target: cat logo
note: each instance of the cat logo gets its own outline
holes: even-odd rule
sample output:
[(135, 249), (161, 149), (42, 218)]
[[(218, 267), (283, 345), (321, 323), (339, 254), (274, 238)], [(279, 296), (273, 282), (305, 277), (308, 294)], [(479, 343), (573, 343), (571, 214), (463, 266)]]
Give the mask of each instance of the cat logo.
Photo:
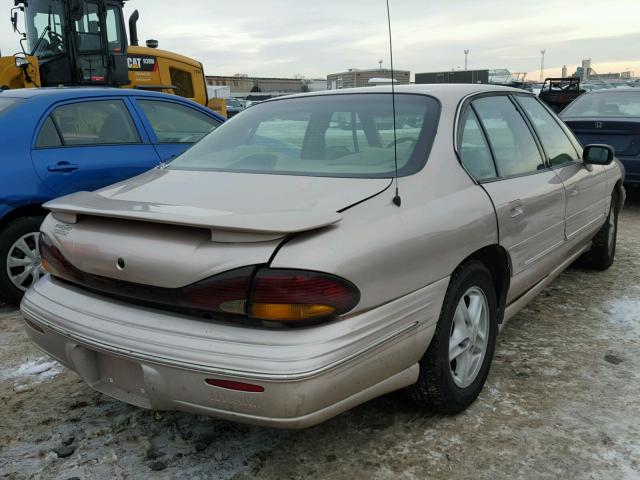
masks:
[(152, 56), (142, 55), (131, 55), (127, 57), (127, 64), (129, 70), (138, 71), (155, 71), (157, 64), (156, 57)]

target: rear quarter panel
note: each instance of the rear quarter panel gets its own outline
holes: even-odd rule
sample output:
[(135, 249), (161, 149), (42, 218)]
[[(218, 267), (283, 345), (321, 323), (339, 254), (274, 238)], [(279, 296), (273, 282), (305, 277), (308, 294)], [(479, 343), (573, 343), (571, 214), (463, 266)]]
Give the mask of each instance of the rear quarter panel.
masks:
[(355, 312), (375, 307), (448, 277), (465, 258), (485, 246), (498, 243), (497, 223), (492, 203), (482, 188), (474, 183), (460, 165), (453, 151), (453, 118), (445, 113), (452, 110), (444, 106), (438, 134), (429, 159), (423, 170), (411, 176), (398, 179), (403, 206), (398, 207), (391, 203), (395, 192), (393, 186), (381, 194), (343, 212), (343, 220), (335, 226), (295, 237), (281, 248), (271, 263), (273, 268), (302, 268), (333, 273), (350, 280), (361, 290), (361, 300)]

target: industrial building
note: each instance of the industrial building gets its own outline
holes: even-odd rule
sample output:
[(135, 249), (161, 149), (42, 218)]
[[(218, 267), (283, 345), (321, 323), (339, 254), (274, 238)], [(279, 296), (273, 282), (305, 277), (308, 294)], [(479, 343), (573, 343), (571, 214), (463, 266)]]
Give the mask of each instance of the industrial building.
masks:
[(250, 98), (259, 99), (305, 92), (321, 90), (325, 84), (325, 80), (316, 80), (301, 78), (282, 78), (260, 77), (251, 77), (245, 74), (237, 74), (232, 76), (206, 76), (206, 82), (208, 86), (215, 87), (228, 87), (230, 90), (230, 96), (238, 98)]
[(457, 70), (453, 71), (434, 72), (424, 73), (416, 73), (415, 78), (415, 84), (426, 84), (459, 83), (471, 84), (480, 83), (484, 84), (489, 83), (489, 70)]
[[(372, 85), (371, 80), (382, 79), (392, 79), (392, 73), (390, 69), (385, 69), (381, 68), (364, 70), (353, 68), (345, 72), (332, 74), (328, 75), (326, 83), (328, 90), (333, 90), (346, 88), (363, 87)], [(404, 70), (393, 70), (393, 78), (397, 84), (410, 84), (410, 71)]]

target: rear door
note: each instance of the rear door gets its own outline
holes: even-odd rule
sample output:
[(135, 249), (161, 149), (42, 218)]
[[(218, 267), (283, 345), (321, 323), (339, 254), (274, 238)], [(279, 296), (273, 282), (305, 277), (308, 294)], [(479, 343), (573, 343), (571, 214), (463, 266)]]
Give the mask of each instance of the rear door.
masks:
[(509, 253), (513, 277), (510, 299), (520, 295), (548, 273), (549, 259), (565, 241), (564, 232), (565, 197), (563, 185), (554, 172), (547, 168), (541, 150), (528, 124), (510, 97), (504, 94), (480, 97), (472, 102), (463, 129), (469, 130), (468, 139), (463, 136), (460, 147), (461, 158), (465, 167), (482, 185), (494, 203), (498, 221), (500, 243)]
[(46, 113), (35, 132), (31, 155), (36, 171), (45, 184), (59, 195), (64, 195), (78, 191), (92, 191), (137, 175), (158, 165), (160, 160), (144, 129), (132, 118), (126, 98), (112, 98), (88, 99), (77, 100), (56, 105)]
[(596, 165), (585, 166), (581, 160), (581, 151), (570, 140), (571, 133), (534, 97), (526, 96), (516, 96), (517, 100), (531, 121), (543, 146), (548, 163), (564, 184), (567, 199), (566, 210), (566, 239), (579, 241), (590, 237), (601, 225), (607, 212), (608, 202), (606, 174), (604, 166)]
[(139, 114), (162, 161), (169, 161), (182, 153), (222, 123), (213, 113), (209, 114), (201, 109), (185, 103), (168, 99), (150, 98), (137, 98), (135, 101)]

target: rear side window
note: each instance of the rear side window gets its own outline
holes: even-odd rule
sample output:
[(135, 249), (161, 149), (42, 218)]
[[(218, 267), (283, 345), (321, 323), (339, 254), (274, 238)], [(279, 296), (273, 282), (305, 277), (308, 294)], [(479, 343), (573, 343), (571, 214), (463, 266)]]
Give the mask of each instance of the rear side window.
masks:
[(152, 100), (138, 100), (139, 105), (148, 119), (160, 143), (194, 143), (198, 141), (211, 131), (218, 127), (221, 122), (193, 108), (171, 102), (158, 101)]
[(39, 133), (36, 143), (36, 148), (42, 148), (57, 147), (62, 146), (62, 142), (55, 126), (51, 118), (52, 117), (48, 117)]
[(489, 146), (481, 129), (480, 124), (475, 114), (471, 108), (467, 108), (462, 120), (459, 143), (459, 153), (463, 164), (469, 173), (477, 180), (485, 180), (495, 178), (497, 174)]
[(516, 96), (517, 100), (521, 105), (532, 122), (552, 166), (563, 165), (577, 160), (577, 153), (567, 136), (559, 125), (547, 110), (534, 97), (526, 96)]
[(526, 174), (544, 169), (544, 163), (539, 150), (529, 128), (511, 100), (505, 96), (496, 96), (494, 97), (486, 97), (476, 100), (472, 104), (487, 134), (494, 156), (499, 176), (504, 177)]
[(92, 101), (70, 104), (59, 107), (52, 112), (51, 116), (61, 134), (64, 146), (96, 145), (125, 144), (140, 143), (140, 138), (125, 104), (120, 100), (105, 100), (101, 101)]

